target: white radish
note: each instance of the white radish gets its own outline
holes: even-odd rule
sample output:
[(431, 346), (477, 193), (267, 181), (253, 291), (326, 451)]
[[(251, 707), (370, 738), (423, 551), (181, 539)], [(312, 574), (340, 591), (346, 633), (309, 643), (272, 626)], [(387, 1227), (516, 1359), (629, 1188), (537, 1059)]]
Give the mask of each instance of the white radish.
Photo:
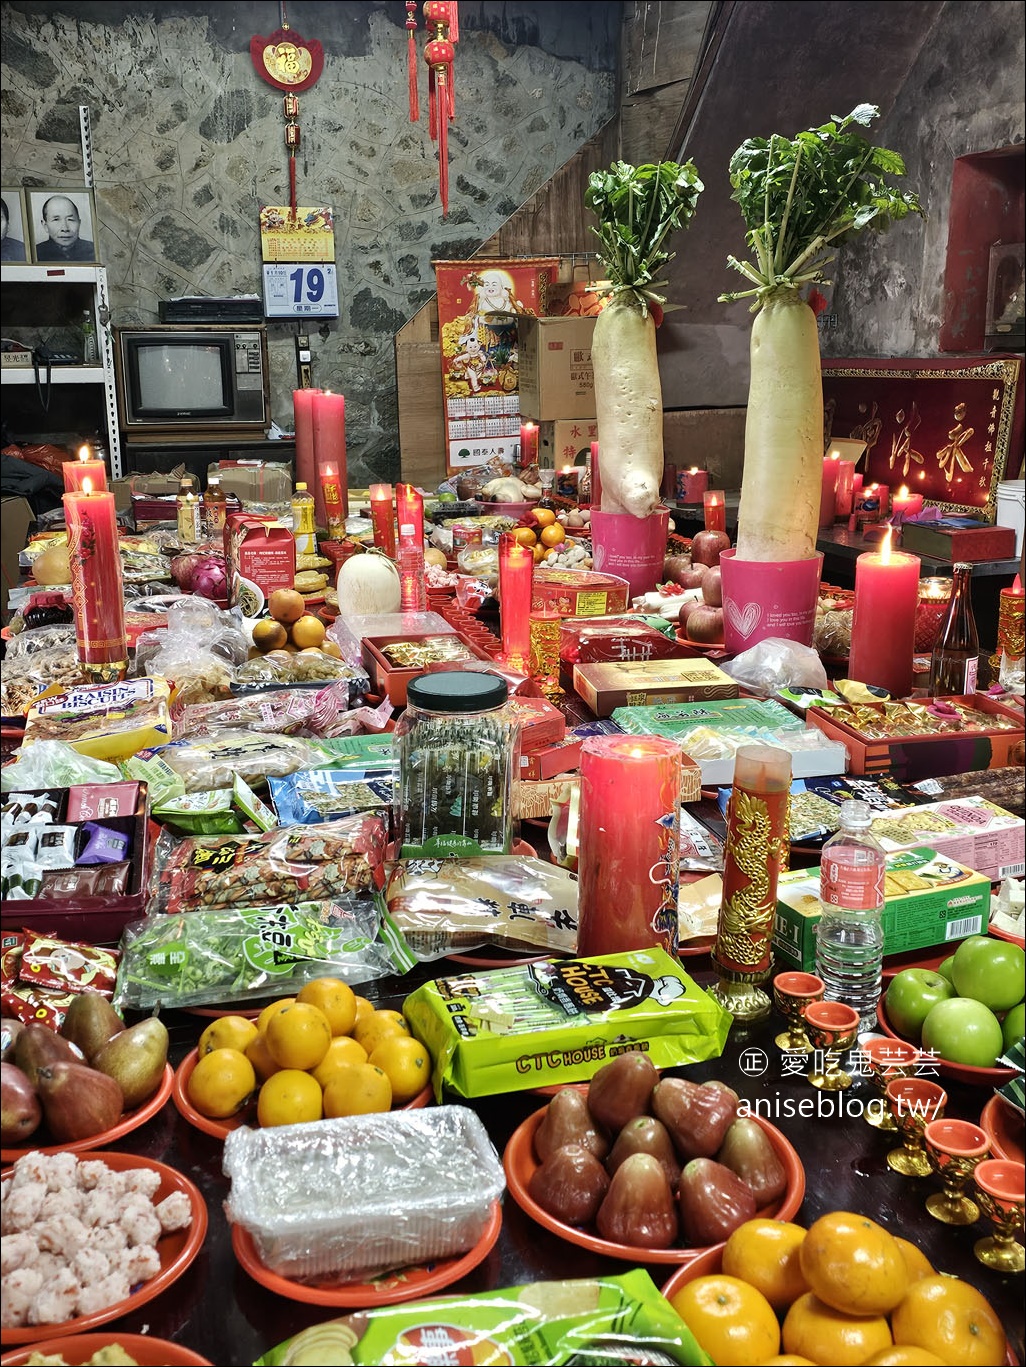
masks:
[(663, 415), (654, 318), (641, 302), (626, 293), (614, 296), (596, 319), (592, 353), (599, 438), (599, 461), (603, 511), (626, 512), (642, 518), (659, 506), (663, 461)]

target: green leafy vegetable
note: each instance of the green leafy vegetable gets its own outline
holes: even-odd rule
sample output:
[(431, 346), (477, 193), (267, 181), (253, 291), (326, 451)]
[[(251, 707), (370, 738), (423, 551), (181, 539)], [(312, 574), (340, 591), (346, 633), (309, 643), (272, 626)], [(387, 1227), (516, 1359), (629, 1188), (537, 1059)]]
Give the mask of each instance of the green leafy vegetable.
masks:
[(728, 263), (753, 283), (754, 289), (719, 296), (724, 302), (755, 296), (754, 312), (772, 291), (823, 281), (822, 268), (835, 258), (822, 256), (828, 246), (870, 226), (879, 231), (913, 212), (925, 216), (915, 193), (892, 188), (885, 179), (906, 174), (900, 154), (868, 143), (851, 125), (868, 126), (879, 113), (878, 107), (862, 103), (844, 118), (834, 115), (828, 124), (799, 133), (793, 141), (781, 135), (748, 139), (737, 149), (728, 165), (734, 200), (740, 207), (748, 229), (747, 240), (756, 260), (752, 264), (728, 255)]
[(666, 162), (635, 167), (618, 161), (607, 171), (591, 173), (584, 202), (599, 218), (599, 227), (591, 227), (602, 243), (601, 257), (615, 293), (628, 291), (635, 295), (645, 310), (647, 300), (661, 305), (665, 298), (656, 292), (666, 282), (655, 278), (675, 254), (666, 249), (670, 233), (689, 224), (703, 186), (693, 163)]

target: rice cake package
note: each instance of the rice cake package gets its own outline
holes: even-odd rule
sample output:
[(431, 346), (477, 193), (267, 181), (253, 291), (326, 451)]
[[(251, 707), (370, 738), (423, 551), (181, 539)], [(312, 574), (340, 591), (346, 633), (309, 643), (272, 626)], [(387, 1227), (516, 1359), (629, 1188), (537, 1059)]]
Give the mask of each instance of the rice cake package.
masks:
[(437, 1099), (446, 1087), (466, 1098), (590, 1080), (594, 1073), (618, 1054), (631, 1050), (644, 1051), (659, 1070), (720, 1056), (733, 1019), (661, 947), (587, 959), (544, 960), (488, 972), (458, 974), (428, 982), (407, 995), (402, 1010), (413, 1033), (426, 1045), (435, 1061), (433, 1080)]
[(685, 1324), (656, 1287), (649, 1272), (639, 1267), (624, 1273), (582, 1279), (542, 1282), (481, 1293), (438, 1296), (418, 1302), (376, 1307), (307, 1328), (256, 1359), (256, 1367), (301, 1367), (305, 1364), (377, 1364), (390, 1367), (417, 1362), (502, 1363), (511, 1364), (625, 1363), (712, 1364)]

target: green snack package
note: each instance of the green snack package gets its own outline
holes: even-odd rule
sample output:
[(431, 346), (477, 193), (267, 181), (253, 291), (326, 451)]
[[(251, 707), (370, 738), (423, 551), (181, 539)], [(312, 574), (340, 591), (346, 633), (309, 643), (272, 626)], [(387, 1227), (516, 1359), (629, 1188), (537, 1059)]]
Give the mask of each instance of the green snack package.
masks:
[(426, 1045), (435, 1061), (433, 1077), (436, 1096), (440, 1101), (444, 1086), (467, 1098), (589, 1080), (599, 1068), (622, 1052), (645, 1051), (657, 1069), (665, 1069), (720, 1056), (733, 1019), (659, 946), (649, 949), (587, 959), (545, 960), (478, 974), (465, 973), (433, 980), (415, 989), (404, 1001), (403, 1012), (414, 1034)]
[(449, 1363), (561, 1364), (672, 1363), (708, 1367), (711, 1363), (686, 1325), (658, 1290), (647, 1270), (635, 1269), (625, 1273), (585, 1279), (543, 1282), (478, 1294), (442, 1296), (418, 1302), (375, 1308), (312, 1326), (257, 1358), (255, 1367), (292, 1367), (377, 1364), (381, 1367), (408, 1367), (415, 1363)]

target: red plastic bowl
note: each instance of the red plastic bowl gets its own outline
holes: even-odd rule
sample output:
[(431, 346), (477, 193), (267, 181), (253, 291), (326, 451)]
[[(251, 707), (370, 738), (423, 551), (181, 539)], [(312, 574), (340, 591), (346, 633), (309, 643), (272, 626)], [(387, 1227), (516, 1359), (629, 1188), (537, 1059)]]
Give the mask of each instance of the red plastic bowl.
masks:
[[(998, 1067), (985, 1068), (954, 1062), (940, 1058), (934, 1059), (930, 1058), (923, 1062), (936, 1062), (940, 1076), (965, 1084), (993, 1088), (999, 1087), (1017, 1076), (1017, 1071), (1010, 1067)], [(915, 1044), (896, 1032), (887, 1020), (884, 1003), (881, 998), (877, 1008), (877, 1019), (882, 1030), (890, 1037)]]

